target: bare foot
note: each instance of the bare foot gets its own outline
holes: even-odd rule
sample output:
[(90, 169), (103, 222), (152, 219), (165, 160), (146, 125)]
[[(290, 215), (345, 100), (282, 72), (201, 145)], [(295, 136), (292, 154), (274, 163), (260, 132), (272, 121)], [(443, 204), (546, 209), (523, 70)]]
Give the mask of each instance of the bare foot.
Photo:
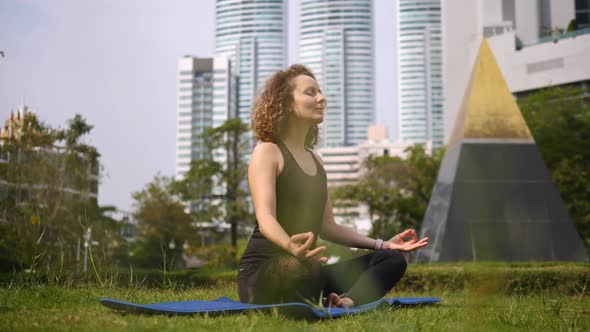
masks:
[(354, 306), (354, 304), (353, 300), (347, 297), (341, 297), (335, 293), (330, 293), (327, 298), (325, 304), (326, 307), (348, 308), (350, 308)]

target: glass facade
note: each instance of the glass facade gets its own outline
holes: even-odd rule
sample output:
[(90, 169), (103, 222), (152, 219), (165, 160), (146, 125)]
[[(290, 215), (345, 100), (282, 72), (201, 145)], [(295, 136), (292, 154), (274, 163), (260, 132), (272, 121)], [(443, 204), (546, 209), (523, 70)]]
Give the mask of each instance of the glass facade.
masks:
[(590, 0), (575, 0), (575, 17), (578, 28), (590, 28)]
[(398, 55), (397, 59), (398, 79), (398, 118), (400, 139), (413, 143), (426, 143), (430, 140), (434, 148), (444, 145), (444, 129), (442, 65), (441, 0), (399, 0), (397, 6), (397, 19)]
[[(286, 66), (287, 52), (287, 0), (216, 0), (215, 55), (225, 55), (231, 60), (232, 71), (238, 76), (237, 89), (237, 114), (244, 122), (249, 123), (251, 107), (259, 86), (276, 71), (282, 69)], [(233, 118), (233, 114), (228, 114)]]
[(374, 91), (374, 63), (372, 13), (372, 0), (323, 0), (317, 1), (301, 0), (299, 40), (299, 62), (308, 66), (314, 73), (327, 99), (327, 107), (321, 131), (321, 146), (343, 146), (360, 144), (366, 140), (368, 127), (375, 122)]

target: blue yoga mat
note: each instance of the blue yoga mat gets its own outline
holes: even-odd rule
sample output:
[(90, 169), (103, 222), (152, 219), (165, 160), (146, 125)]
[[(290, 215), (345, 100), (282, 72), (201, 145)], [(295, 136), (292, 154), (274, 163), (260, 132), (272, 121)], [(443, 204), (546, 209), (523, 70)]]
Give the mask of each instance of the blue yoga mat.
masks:
[(224, 314), (242, 312), (248, 310), (279, 308), (290, 310), (302, 314), (311, 314), (319, 318), (339, 317), (339, 316), (355, 314), (374, 309), (381, 305), (398, 306), (407, 306), (431, 304), (440, 302), (440, 298), (384, 298), (377, 301), (356, 307), (346, 309), (342, 308), (318, 308), (306, 303), (296, 302), (263, 305), (242, 303), (226, 297), (222, 297), (212, 301), (190, 301), (166, 302), (151, 304), (141, 304), (128, 302), (105, 298), (100, 299), (101, 303), (109, 308), (140, 313), (163, 314), (197, 314), (201, 313), (216, 314)]

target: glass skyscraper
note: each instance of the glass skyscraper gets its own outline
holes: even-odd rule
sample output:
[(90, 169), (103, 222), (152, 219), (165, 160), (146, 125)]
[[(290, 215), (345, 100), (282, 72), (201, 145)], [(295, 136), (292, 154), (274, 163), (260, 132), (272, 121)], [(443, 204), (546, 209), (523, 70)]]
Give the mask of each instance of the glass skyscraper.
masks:
[(374, 88), (374, 57), (372, 15), (372, 0), (300, 0), (299, 33), (299, 62), (306, 65), (314, 72), (327, 99), (327, 108), (321, 132), (321, 141), (323, 146), (340, 146), (355, 145), (367, 140), (367, 131), (369, 126), (375, 123)]
[(431, 142), (433, 147), (441, 147), (444, 143), (443, 84), (442, 72), (441, 5), (441, 0), (398, 0), (396, 4), (398, 53), (397, 59), (398, 79), (398, 105), (399, 139), (413, 143), (426, 143)]
[(237, 86), (237, 115), (248, 124), (252, 104), (258, 88), (276, 71), (285, 67), (287, 62), (287, 0), (216, 0), (215, 51), (217, 55), (223, 55), (229, 58), (234, 72), (238, 79)]

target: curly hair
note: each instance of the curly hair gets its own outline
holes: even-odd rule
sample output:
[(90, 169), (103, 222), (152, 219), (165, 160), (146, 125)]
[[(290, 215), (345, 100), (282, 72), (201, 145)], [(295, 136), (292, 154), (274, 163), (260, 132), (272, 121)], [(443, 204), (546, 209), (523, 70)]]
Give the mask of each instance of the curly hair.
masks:
[[(304, 65), (296, 64), (291, 66), (286, 70), (280, 70), (266, 81), (264, 89), (255, 102), (251, 115), (251, 124), (257, 141), (277, 143), (285, 129), (288, 117), (292, 110), (294, 85), (292, 79), (300, 75), (305, 75), (315, 79), (313, 73)], [(306, 147), (313, 148), (318, 142), (319, 130), (316, 124), (308, 132), (305, 141)]]

